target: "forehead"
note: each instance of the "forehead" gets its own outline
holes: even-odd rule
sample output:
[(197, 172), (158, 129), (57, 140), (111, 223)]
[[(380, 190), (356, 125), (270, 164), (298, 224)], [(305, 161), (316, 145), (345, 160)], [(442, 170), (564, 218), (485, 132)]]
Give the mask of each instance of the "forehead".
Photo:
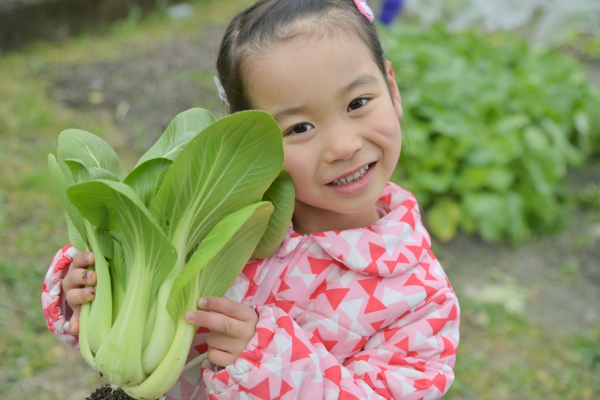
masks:
[(296, 102), (311, 96), (333, 96), (359, 76), (372, 75), (382, 81), (381, 73), (365, 43), (351, 35), (298, 35), (290, 39), (275, 43), (259, 55), (250, 57), (247, 61), (248, 68), (245, 76), (251, 101), (254, 107), (266, 110), (267, 103), (287, 101)]

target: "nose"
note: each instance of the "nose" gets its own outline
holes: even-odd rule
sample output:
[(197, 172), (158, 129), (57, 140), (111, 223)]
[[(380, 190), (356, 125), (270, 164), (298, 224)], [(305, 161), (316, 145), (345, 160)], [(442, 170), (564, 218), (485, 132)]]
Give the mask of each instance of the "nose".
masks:
[(327, 163), (332, 163), (336, 161), (351, 159), (355, 153), (363, 148), (364, 143), (362, 138), (355, 125), (353, 128), (352, 124), (339, 122), (328, 127), (324, 135), (322, 135), (324, 147), (324, 158)]

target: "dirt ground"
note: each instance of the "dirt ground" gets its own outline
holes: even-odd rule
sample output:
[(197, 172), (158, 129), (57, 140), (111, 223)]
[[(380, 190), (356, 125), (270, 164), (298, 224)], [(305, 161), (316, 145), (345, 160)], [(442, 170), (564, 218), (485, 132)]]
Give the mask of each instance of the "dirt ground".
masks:
[(219, 40), (223, 32), (224, 27), (208, 27), (208, 34), (194, 40), (159, 43), (148, 52), (140, 53), (133, 48), (131, 57), (100, 63), (74, 66), (45, 72), (53, 75), (55, 83), (49, 92), (52, 98), (68, 107), (82, 111), (89, 110), (100, 110), (114, 115), (117, 120), (122, 122), (123, 130), (131, 132), (143, 132), (142, 136), (130, 133), (127, 140), (133, 151), (141, 152), (152, 145), (177, 113), (198, 106), (208, 109), (216, 115), (221, 115), (226, 111), (224, 105), (218, 97), (213, 78), (213, 67)]

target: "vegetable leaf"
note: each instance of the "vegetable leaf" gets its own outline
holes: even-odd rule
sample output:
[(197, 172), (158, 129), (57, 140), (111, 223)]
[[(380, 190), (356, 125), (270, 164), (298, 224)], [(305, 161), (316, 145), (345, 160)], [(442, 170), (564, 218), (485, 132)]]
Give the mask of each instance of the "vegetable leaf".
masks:
[(125, 178), (124, 182), (132, 188), (138, 195), (148, 209), (156, 193), (160, 187), (168, 169), (169, 169), (173, 161), (165, 158), (154, 158), (139, 165)]
[(154, 158), (163, 158), (174, 159), (185, 145), (198, 133), (214, 122), (214, 117), (206, 110), (198, 108), (194, 108), (183, 112), (179, 114), (174, 118), (158, 141), (142, 156), (136, 165), (136, 168), (143, 163)]
[(67, 181), (54, 155), (50, 154), (48, 157), (48, 163), (51, 177), (55, 187), (59, 195), (60, 200), (66, 212), (69, 232), (69, 238), (72, 244), (79, 250), (85, 250), (88, 246), (87, 235), (84, 223), (83, 218), (79, 212), (69, 199), (66, 192), (68, 185)]
[(199, 296), (214, 296), (221, 297), (227, 290), (242, 270), (268, 225), (269, 218), (273, 211), (273, 205), (268, 202), (260, 202), (246, 207), (223, 218), (211, 231), (200, 244), (198, 248), (181, 272), (173, 284), (167, 305), (168, 310), (174, 319), (183, 310), (178, 310), (177, 306), (183, 303), (176, 298), (187, 284), (201, 274)]
[(58, 161), (61, 168), (69, 184), (73, 184), (74, 182), (69, 170), (64, 161), (68, 159), (79, 159), (88, 169), (94, 167), (104, 169), (111, 172), (121, 180), (125, 179), (126, 173), (118, 157), (112, 148), (103, 140), (97, 136), (85, 131), (76, 129), (69, 129), (62, 132), (59, 136)]
[(120, 182), (120, 179), (115, 175), (111, 172), (107, 170), (100, 168), (92, 167), (88, 169), (92, 179), (97, 180), (111, 180), (116, 182)]
[(294, 208), (295, 202), (295, 190), (294, 183), (289, 173), (283, 169), (263, 196), (262, 200), (271, 202), (274, 206), (274, 210), (271, 216), (266, 230), (264, 234), (253, 253), (251, 258), (264, 259), (270, 257), (281, 244), (288, 231)]
[(224, 118), (209, 126), (192, 140), (184, 149), (170, 167), (151, 206), (151, 210), (171, 240), (178, 243), (180, 238), (187, 238), (178, 251), (187, 253), (194, 248), (215, 225), (224, 216), (253, 203), (260, 201), (264, 193), (279, 173), (283, 164), (282, 137), (279, 127), (270, 115), (263, 112), (254, 111), (237, 113)]
[(64, 161), (70, 170), (74, 183), (80, 183), (92, 180), (91, 174), (88, 169), (82, 161), (77, 159), (68, 159)]

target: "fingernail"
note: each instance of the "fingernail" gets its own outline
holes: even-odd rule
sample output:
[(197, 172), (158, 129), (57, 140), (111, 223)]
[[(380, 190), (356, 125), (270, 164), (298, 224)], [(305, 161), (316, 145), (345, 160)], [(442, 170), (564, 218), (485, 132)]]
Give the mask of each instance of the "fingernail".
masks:
[(89, 295), (95, 296), (95, 291), (92, 289), (90, 289), (89, 293), (91, 294)]
[(206, 306), (207, 304), (207, 300), (204, 298), (202, 297), (198, 299), (197, 304), (199, 308), (202, 308)]
[(84, 280), (87, 281), (89, 280), (90, 276), (90, 272), (89, 270), (85, 270), (84, 275)]
[(186, 321), (190, 322), (193, 321), (194, 315), (195, 314), (191, 311), (190, 311), (186, 313), (185, 317)]

